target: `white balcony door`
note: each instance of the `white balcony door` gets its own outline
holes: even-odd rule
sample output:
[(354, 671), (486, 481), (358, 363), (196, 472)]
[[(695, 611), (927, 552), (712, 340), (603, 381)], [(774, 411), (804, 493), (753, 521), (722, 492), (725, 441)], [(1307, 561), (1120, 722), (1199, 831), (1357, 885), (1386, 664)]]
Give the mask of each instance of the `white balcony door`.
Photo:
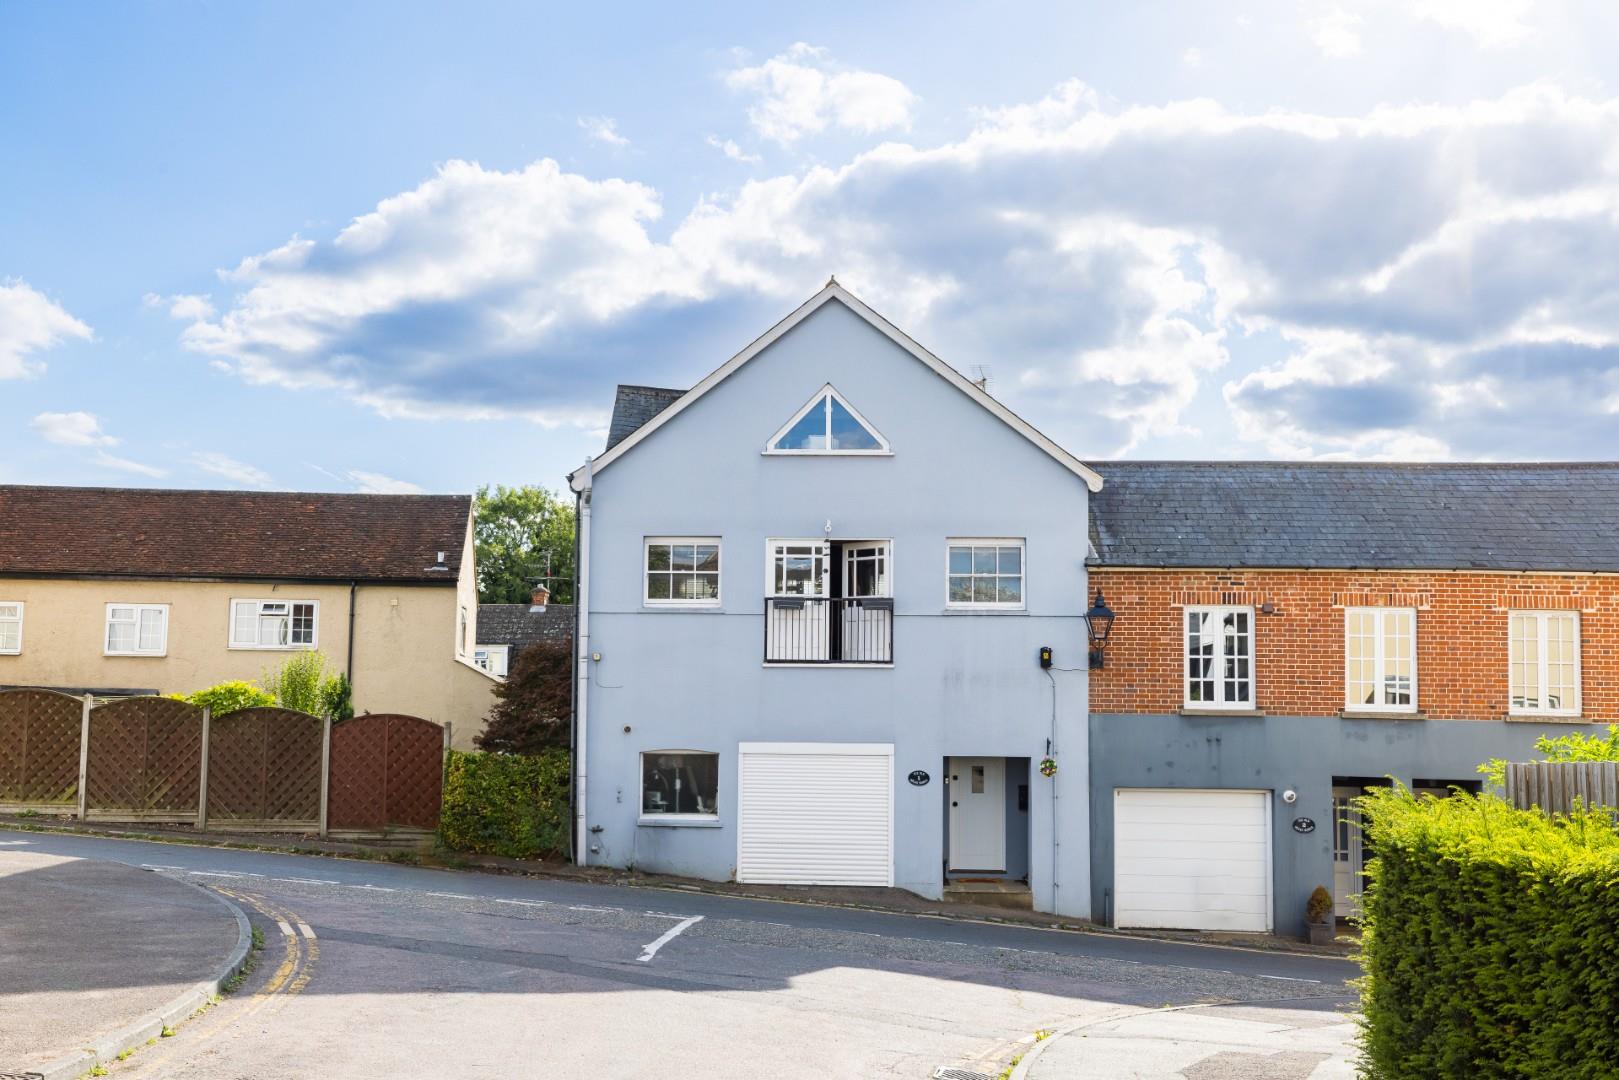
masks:
[[(891, 597), (891, 552), (889, 541), (875, 541), (868, 543), (846, 543), (843, 553), (843, 596), (850, 601)], [(888, 638), (892, 618), (887, 610), (867, 607), (851, 602), (843, 606), (841, 631), (842, 659), (849, 662), (863, 662), (890, 659)]]
[(819, 662), (829, 659), (828, 584), (829, 543), (818, 540), (771, 540), (769, 546), (767, 565), (767, 662)]

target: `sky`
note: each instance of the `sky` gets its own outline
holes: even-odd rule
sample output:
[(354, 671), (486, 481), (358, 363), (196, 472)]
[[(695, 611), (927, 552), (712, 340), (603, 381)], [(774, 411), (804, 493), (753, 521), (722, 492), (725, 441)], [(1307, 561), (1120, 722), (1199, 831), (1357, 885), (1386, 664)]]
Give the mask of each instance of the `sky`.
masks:
[(562, 485), (562, 476), (601, 448), (616, 382), (689, 387), (817, 291), (830, 275), (1081, 458), (1590, 459), (1619, 455), (1619, 5), (1517, 0), (1171, 3), (695, 5), (208, 2), (0, 3), (0, 482), (463, 493), (485, 483)]

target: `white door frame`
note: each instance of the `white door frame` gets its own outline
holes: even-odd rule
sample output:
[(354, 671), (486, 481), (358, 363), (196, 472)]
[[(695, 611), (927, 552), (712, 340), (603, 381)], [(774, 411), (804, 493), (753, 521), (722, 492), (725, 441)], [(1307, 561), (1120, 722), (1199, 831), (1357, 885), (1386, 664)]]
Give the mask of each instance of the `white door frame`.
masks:
[[(1355, 917), (1359, 915), (1359, 904), (1351, 898), (1364, 890), (1364, 853), (1362, 829), (1359, 812), (1346, 805), (1340, 806), (1340, 799), (1347, 800), (1366, 794), (1363, 788), (1350, 785), (1337, 785), (1332, 788), (1333, 806), (1333, 893), (1335, 917)], [(1347, 878), (1348, 888), (1340, 884), (1340, 880)], [(1348, 820), (1341, 823), (1340, 814), (1346, 815)], [(1348, 840), (1346, 845), (1340, 845), (1340, 837)], [(1347, 855), (1346, 859), (1339, 859), (1340, 854)]]
[[(988, 873), (1004, 873), (1006, 869), (1006, 758), (990, 756), (951, 756), (946, 758), (946, 782), (949, 801), (950, 844), (947, 854), (947, 869), (952, 872), (982, 871)], [(985, 796), (995, 795), (993, 799), (980, 799), (975, 802), (979, 812), (992, 815), (999, 825), (995, 833), (996, 857), (988, 860), (975, 858), (970, 862), (957, 859), (957, 846), (964, 832), (958, 826), (962, 817), (959, 804), (962, 800), (960, 789), (967, 788), (970, 796), (970, 770), (980, 763), (985, 769)], [(998, 785), (990, 782), (991, 775), (998, 775)], [(979, 865), (986, 862), (992, 865)]]

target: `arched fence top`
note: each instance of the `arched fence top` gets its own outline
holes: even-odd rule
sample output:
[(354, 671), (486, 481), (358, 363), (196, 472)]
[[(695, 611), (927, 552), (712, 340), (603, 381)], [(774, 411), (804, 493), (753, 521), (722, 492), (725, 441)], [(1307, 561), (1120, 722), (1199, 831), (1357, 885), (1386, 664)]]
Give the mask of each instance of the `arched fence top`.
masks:
[(91, 710), (92, 723), (99, 717), (132, 713), (151, 719), (175, 719), (192, 717), (200, 724), (204, 708), (176, 698), (143, 695), (116, 699), (95, 705)]
[(211, 723), (216, 726), (238, 722), (250, 721), (263, 722), (307, 722), (320, 727), (327, 721), (322, 717), (297, 710), (288, 709), (278, 706), (252, 706), (211, 716)]
[(83, 697), (44, 687), (13, 687), (0, 690), (0, 702), (25, 700), (30, 698), (41, 700), (57, 699), (73, 703), (75, 707), (82, 706)]
[(334, 728), (360, 721), (401, 721), (421, 725), (440, 731), (444, 730), (448, 725), (425, 718), (408, 714), (390, 713), (368, 713), (359, 713), (345, 719), (334, 722)]

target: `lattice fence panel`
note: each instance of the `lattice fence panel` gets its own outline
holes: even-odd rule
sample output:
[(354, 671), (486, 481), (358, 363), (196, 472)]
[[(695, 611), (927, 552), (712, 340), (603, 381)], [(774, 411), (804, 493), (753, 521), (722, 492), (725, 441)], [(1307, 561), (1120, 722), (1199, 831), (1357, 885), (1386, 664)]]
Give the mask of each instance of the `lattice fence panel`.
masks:
[(335, 724), (332, 735), (328, 822), (332, 829), (437, 828), (442, 799), (443, 727), (421, 718), (396, 714), (368, 714)]
[(319, 717), (281, 708), (249, 708), (211, 720), (209, 758), (208, 815), (210, 822), (249, 821), (312, 825), (318, 822), (322, 756), (323, 722)]
[(44, 807), (62, 805), (76, 807), (83, 700), (48, 690), (19, 689), (0, 692), (0, 803)]
[(87, 810), (109, 811), (144, 816), (185, 818), (196, 814), (199, 800), (202, 727), (202, 709), (178, 700), (150, 697), (122, 699), (91, 710), (87, 787)]

